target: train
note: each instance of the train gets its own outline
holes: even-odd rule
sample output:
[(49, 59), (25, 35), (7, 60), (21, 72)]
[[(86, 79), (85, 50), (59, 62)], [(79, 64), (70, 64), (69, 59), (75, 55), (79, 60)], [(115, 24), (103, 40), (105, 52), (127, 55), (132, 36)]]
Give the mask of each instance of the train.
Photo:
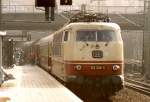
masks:
[(40, 39), (33, 42), (27, 43), (25, 45), (25, 50), (28, 50), (26, 56), (30, 56), (29, 57), (32, 61), (40, 66), (50, 73), (63, 82), (68, 84), (72, 84), (82, 86), (88, 86), (84, 88), (87, 88), (94, 87), (94, 88), (102, 90), (106, 89), (110, 92), (111, 89), (113, 93), (122, 89), (124, 85), (124, 62), (123, 43), (121, 35), (121, 31), (119, 25), (115, 23), (109, 22), (74, 22), (68, 24), (57, 31), (53, 33), (46, 37)]

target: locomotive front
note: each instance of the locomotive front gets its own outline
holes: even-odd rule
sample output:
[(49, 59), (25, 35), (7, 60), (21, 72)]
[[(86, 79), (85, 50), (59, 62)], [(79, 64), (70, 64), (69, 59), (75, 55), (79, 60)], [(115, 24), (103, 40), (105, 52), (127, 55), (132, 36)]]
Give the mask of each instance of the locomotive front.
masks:
[[(72, 42), (69, 43), (68, 46), (64, 46), (64, 52), (68, 53), (64, 53), (64, 57), (66, 69), (67, 81), (70, 82), (81, 84), (85, 84), (89, 86), (101, 87), (104, 86), (106, 87), (113, 86), (114, 91), (119, 90), (123, 87), (123, 83), (124, 79), (123, 74), (124, 61), (123, 52), (123, 42), (121, 36), (120, 28), (117, 24), (111, 23), (102, 23), (98, 22), (100, 23), (76, 23), (72, 24), (72, 32), (71, 36)], [(67, 51), (71, 48), (71, 51)]]

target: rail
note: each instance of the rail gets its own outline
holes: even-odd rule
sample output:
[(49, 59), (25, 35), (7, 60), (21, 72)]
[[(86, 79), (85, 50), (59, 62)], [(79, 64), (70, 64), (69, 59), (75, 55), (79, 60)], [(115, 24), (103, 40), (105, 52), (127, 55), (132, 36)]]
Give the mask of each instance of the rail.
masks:
[(125, 86), (128, 88), (130, 88), (142, 93), (146, 95), (150, 96), (150, 85), (148, 84), (137, 81), (126, 78), (125, 79)]

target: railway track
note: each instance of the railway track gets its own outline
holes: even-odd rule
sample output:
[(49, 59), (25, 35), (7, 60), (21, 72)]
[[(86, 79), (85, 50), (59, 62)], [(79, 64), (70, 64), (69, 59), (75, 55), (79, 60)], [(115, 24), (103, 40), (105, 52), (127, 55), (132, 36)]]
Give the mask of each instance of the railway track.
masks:
[(150, 85), (148, 84), (137, 81), (125, 78), (125, 86), (128, 88), (133, 89), (143, 94), (150, 96)]

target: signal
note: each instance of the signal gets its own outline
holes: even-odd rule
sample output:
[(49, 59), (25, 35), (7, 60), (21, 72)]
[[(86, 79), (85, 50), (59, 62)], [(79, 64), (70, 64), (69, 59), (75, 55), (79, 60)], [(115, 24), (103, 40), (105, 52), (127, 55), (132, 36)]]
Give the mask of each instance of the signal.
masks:
[(60, 5), (72, 5), (72, 0), (60, 0)]
[(55, 7), (55, 0), (35, 0), (35, 6), (38, 7)]

